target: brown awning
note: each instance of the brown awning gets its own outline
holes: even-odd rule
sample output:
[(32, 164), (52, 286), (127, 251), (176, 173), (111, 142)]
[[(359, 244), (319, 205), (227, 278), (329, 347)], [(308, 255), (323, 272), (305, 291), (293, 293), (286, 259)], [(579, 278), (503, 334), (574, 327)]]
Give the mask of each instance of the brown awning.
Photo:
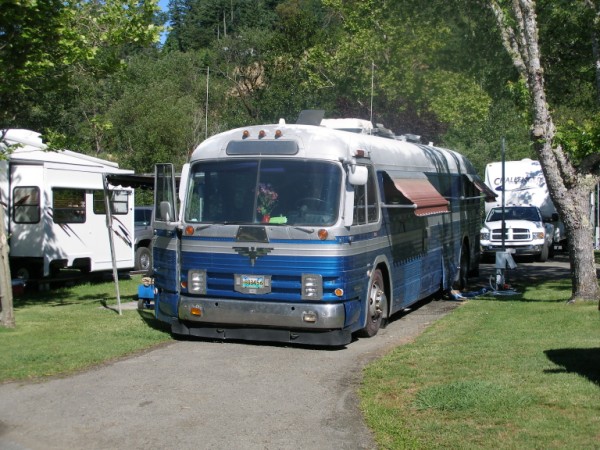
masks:
[(490, 202), (495, 201), (498, 195), (481, 180), (478, 176), (470, 174), (465, 175), (471, 183), (472, 182), (475, 187), (485, 196), (485, 201)]
[(415, 215), (422, 216), (449, 212), (448, 206), (448, 202), (435, 188), (426, 178), (398, 178), (390, 175), (396, 189), (405, 197), (415, 205)]

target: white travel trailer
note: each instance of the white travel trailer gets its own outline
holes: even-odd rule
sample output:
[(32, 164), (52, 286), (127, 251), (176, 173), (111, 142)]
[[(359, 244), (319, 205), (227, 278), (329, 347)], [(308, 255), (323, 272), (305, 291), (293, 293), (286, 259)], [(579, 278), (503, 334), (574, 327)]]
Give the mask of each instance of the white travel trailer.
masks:
[[(561, 246), (566, 238), (563, 225), (558, 216), (557, 211), (550, 197), (544, 175), (539, 161), (528, 159), (523, 159), (518, 161), (505, 161), (504, 198), (504, 206), (535, 206), (539, 209), (545, 223), (551, 223), (554, 227), (554, 246)], [(486, 165), (485, 176), (485, 182), (497, 195), (495, 201), (485, 203), (486, 216), (492, 208), (502, 207), (502, 162), (493, 162)]]
[[(43, 143), (39, 133), (22, 129), (12, 129), (1, 133), (0, 151), (5, 156), (0, 162), (0, 203), (5, 211), (5, 229), (9, 238), (11, 267), (13, 276), (25, 278), (45, 277), (63, 267), (77, 268), (84, 272), (111, 270), (113, 266), (104, 195), (105, 174), (130, 174), (134, 171), (118, 169), (118, 164), (67, 150), (49, 151)], [(129, 188), (115, 188), (109, 185), (112, 223), (116, 269), (131, 269), (134, 265), (133, 240), (133, 190)]]

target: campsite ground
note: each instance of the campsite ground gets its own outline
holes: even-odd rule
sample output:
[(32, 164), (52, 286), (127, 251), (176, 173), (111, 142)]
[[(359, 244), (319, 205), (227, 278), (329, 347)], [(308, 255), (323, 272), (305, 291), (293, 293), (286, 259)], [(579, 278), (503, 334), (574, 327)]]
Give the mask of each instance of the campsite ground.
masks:
[[(409, 342), (429, 325), (461, 304), (455, 301), (433, 301), (424, 303), (399, 315), (374, 338), (357, 340), (344, 349), (330, 350), (279, 345), (262, 345), (185, 340), (172, 343), (133, 357), (117, 361), (76, 375), (34, 383), (8, 383), (0, 386), (0, 447), (4, 449), (113, 448), (210, 448), (281, 449), (377, 448), (359, 410), (356, 394), (363, 365), (390, 349)], [(535, 278), (568, 277), (568, 261), (559, 257), (545, 264), (526, 262), (508, 273), (508, 281), (517, 289)], [(481, 265), (481, 278), (472, 284), (474, 289), (485, 287), (494, 271), (493, 265)]]

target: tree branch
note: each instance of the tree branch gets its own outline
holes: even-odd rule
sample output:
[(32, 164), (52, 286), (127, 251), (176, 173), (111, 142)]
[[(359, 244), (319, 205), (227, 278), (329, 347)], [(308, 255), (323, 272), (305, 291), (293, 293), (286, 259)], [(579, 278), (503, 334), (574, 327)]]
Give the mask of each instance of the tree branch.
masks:
[(496, 19), (500, 32), (502, 43), (505, 49), (511, 57), (514, 65), (521, 76), (526, 78), (527, 72), (526, 66), (522, 57), (514, 30), (508, 23), (508, 21), (502, 9), (496, 0), (490, 0), (489, 5)]

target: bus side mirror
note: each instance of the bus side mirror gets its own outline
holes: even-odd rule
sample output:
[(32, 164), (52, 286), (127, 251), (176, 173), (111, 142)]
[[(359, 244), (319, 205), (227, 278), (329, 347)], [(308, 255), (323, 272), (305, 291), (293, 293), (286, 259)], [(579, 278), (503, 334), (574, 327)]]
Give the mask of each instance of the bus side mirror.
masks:
[(348, 180), (350, 184), (355, 185), (364, 185), (367, 183), (368, 175), (368, 171), (367, 167), (363, 166), (353, 166), (348, 166)]
[(161, 221), (168, 222), (170, 222), (173, 216), (173, 212), (171, 207), (171, 203), (167, 201), (162, 201), (160, 204), (160, 209)]

